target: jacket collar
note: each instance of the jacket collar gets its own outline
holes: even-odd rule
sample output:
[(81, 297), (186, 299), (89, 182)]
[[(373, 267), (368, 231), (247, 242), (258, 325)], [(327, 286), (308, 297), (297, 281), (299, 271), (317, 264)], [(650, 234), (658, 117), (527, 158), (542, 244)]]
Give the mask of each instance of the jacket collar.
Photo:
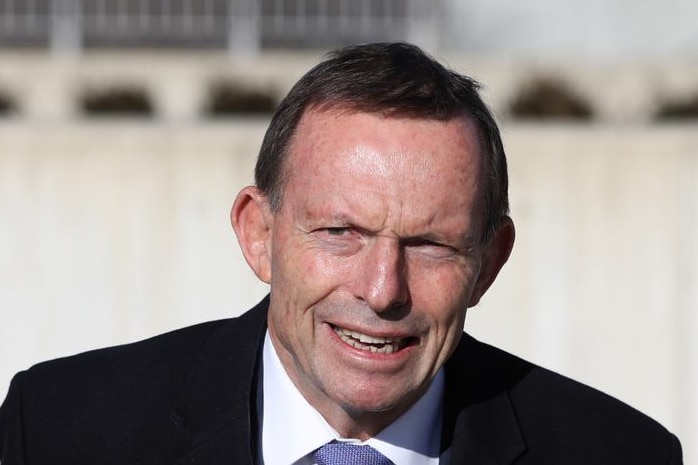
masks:
[(444, 426), (442, 436), (442, 449), (450, 448), (450, 465), (464, 464), (473, 465), (495, 464), (502, 465), (510, 464), (526, 451), (526, 445), (508, 392), (523, 378), (530, 368), (529, 364), (498, 350), (477, 341), (465, 333), (461, 342), (453, 355), (446, 364), (446, 390), (444, 400)]
[(266, 328), (268, 301), (267, 296), (262, 302), (238, 318), (224, 323), (211, 337), (194, 366), (190, 379), (179, 399), (171, 418), (179, 432), (180, 463), (190, 463), (255, 465), (257, 461), (257, 385), (262, 343)]

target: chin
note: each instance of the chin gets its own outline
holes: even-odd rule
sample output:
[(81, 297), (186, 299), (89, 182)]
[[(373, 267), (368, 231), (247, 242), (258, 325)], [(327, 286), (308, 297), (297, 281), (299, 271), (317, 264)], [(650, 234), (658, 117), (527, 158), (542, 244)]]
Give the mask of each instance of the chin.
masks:
[(400, 392), (384, 389), (379, 389), (369, 384), (365, 389), (355, 389), (350, 392), (345, 392), (339, 395), (339, 404), (342, 405), (345, 411), (358, 415), (376, 413), (384, 413), (392, 411), (396, 411), (400, 413), (413, 402), (407, 401), (415, 396), (409, 394), (411, 393)]

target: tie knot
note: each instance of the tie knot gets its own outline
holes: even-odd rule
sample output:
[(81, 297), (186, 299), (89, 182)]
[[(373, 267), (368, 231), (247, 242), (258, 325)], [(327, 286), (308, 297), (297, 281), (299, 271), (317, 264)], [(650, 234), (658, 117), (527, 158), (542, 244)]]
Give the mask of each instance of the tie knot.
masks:
[(373, 448), (369, 446), (355, 444), (342, 442), (331, 442), (321, 447), (313, 452), (312, 455), (318, 465), (393, 465), (389, 459)]

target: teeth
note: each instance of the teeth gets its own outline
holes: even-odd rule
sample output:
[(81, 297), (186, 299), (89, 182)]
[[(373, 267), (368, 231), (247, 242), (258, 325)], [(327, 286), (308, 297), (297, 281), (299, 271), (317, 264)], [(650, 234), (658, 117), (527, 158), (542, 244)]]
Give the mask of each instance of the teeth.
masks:
[(391, 354), (399, 350), (399, 340), (380, 337), (376, 337), (353, 331), (337, 327), (333, 327), (335, 331), (344, 342), (356, 348), (374, 353)]
[(349, 336), (359, 340), (361, 342), (371, 344), (386, 344), (393, 343), (395, 340), (384, 338), (371, 336), (354, 331), (343, 330), (344, 333)]

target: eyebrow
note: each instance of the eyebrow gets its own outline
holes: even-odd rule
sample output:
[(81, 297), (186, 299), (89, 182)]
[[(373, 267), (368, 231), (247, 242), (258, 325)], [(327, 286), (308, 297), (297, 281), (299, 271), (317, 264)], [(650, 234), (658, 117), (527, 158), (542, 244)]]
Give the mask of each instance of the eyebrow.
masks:
[[(401, 243), (410, 243), (422, 241), (440, 243), (451, 246), (460, 250), (467, 251), (475, 249), (479, 244), (479, 236), (469, 232), (464, 235), (454, 235), (436, 231), (425, 231), (427, 232), (406, 236), (396, 236)], [(337, 223), (336, 227), (347, 226), (353, 227), (368, 234), (377, 234), (377, 232), (369, 228), (358, 223), (355, 218), (343, 210), (339, 211), (333, 208), (328, 208), (313, 212), (308, 212), (305, 219), (310, 222), (325, 221), (332, 221)]]

